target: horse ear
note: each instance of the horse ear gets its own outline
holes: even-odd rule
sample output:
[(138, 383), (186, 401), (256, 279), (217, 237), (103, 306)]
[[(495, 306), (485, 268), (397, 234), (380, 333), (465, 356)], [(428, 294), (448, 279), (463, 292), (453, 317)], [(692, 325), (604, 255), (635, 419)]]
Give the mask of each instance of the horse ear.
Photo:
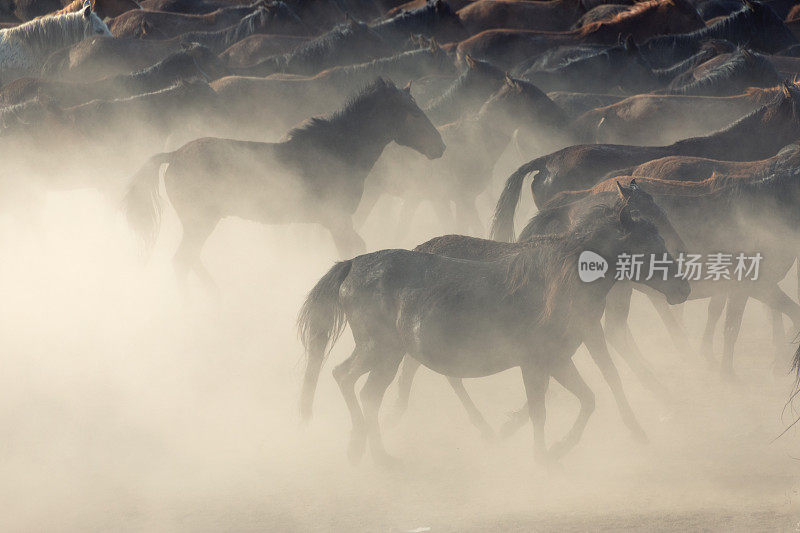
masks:
[(743, 4), (751, 11), (755, 12), (756, 10), (756, 5), (752, 2), (749, 0), (743, 0)]
[(349, 12), (345, 12), (345, 23), (350, 26), (354, 26), (357, 24), (356, 23), (355, 19), (351, 16)]
[(412, 81), (410, 79), (409, 81), (405, 87), (403, 89), (406, 93), (411, 94)]
[(433, 3), (434, 7), (436, 11), (441, 13), (446, 11), (446, 4), (441, 0), (435, 0)]
[(88, 19), (91, 17), (92, 9), (91, 3), (87, 0), (87, 1), (84, 5), (82, 11), (83, 18)]
[(788, 83), (785, 79), (781, 85), (782, 91), (784, 95), (788, 98), (792, 98), (792, 93)]
[(621, 182), (617, 180), (616, 182), (615, 182), (621, 199), (627, 202), (630, 196), (630, 188), (624, 186)]
[(510, 87), (514, 87), (515, 85), (514, 79), (511, 76), (509, 72), (505, 72), (504, 79), (504, 83)]
[(477, 67), (477, 63), (475, 59), (469, 54), (465, 55), (465, 60), (469, 68), (474, 69)]
[(440, 47), (438, 43), (435, 38), (431, 38), (429, 42), (429, 48), (431, 52), (436, 52), (440, 50)]
[(632, 190), (639, 190), (638, 184), (636, 182), (635, 178), (631, 180), (631, 181), (629, 184), (629, 188)]

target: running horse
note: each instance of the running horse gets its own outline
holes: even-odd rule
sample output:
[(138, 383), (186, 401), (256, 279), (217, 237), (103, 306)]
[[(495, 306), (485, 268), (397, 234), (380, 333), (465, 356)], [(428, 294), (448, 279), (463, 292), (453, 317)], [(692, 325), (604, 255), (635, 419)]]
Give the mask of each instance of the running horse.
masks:
[(188, 143), (174, 152), (155, 154), (136, 174), (123, 201), (127, 219), (149, 249), (156, 239), (160, 226), (159, 171), (162, 164), (169, 164), (164, 176), (165, 190), (183, 225), (183, 237), (174, 259), (179, 279), (184, 279), (191, 269), (209, 285), (214, 283), (200, 260), (201, 248), (222, 218), (232, 216), (268, 224), (318, 223), (330, 230), (340, 255), (346, 256), (365, 251), (365, 243), (353, 228), (352, 215), (360, 202), (366, 177), (385, 147), (392, 141), (410, 147), (432, 159), (441, 157), (446, 149), (441, 136), (410, 95), (410, 84), (399, 90), (392, 82), (379, 78), (338, 111), (326, 117), (314, 117), (289, 132), (279, 143), (250, 142), (216, 138), (202, 138)]
[[(587, 284), (578, 278), (578, 256), (586, 249), (612, 259), (624, 252), (669, 257), (665, 243), (655, 225), (647, 219), (633, 216), (626, 202), (610, 207), (598, 207), (566, 233), (536, 237), (516, 252), (494, 261), (472, 261), (406, 250), (383, 250), (335, 264), (310, 292), (298, 317), (298, 328), (307, 358), (301, 401), (301, 416), (310, 419), (314, 393), (325, 354), (349, 322), (355, 342), (354, 353), (333, 371), (351, 415), (352, 429), (348, 452), (351, 462), (360, 461), (368, 441), (376, 463), (394, 463), (383, 447), (377, 416), (385, 393), (406, 353), (436, 372), (452, 377), (482, 377), (520, 366), (528, 401), (530, 417), (534, 425), (535, 457), (541, 461), (556, 461), (577, 444), (594, 408), (594, 395), (571, 362), (587, 324), (597, 323), (603, 313), (606, 296), (616, 281), (610, 275)], [(544, 439), (545, 395), (551, 375), (580, 400), (581, 410), (567, 436), (548, 450)], [(690, 284), (676, 276), (677, 266), (672, 261), (665, 278), (655, 277), (643, 282), (665, 295), (671, 304), (686, 301)], [(354, 388), (358, 378), (368, 373), (359, 404)]]

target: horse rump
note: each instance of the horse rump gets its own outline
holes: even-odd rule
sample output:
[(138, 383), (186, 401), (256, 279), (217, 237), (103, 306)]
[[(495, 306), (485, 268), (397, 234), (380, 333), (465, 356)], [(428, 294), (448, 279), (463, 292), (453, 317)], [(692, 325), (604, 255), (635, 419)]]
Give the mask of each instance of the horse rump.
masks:
[(320, 371), (326, 355), (343, 331), (346, 324), (346, 317), (339, 298), (339, 289), (349, 274), (352, 266), (352, 259), (335, 264), (310, 291), (298, 315), (297, 323), (298, 333), (304, 347), (306, 360), (306, 367), (301, 397), (301, 417), (305, 423), (311, 418), (314, 395)]
[(122, 209), (130, 226), (139, 237), (143, 245), (144, 252), (149, 253), (158, 236), (161, 219), (161, 204), (159, 192), (160, 170), (161, 165), (169, 162), (173, 153), (160, 153), (151, 157), (133, 177), (122, 202)]

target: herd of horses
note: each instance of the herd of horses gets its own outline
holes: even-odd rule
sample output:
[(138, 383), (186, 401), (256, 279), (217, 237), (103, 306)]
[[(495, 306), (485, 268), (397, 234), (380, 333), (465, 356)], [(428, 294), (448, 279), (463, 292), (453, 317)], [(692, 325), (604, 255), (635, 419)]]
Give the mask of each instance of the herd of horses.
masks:
[[(0, 0), (0, 144), (4, 160), (3, 207), (22, 219), (35, 219), (47, 191), (92, 187), (118, 205), (147, 250), (159, 239), (164, 190), (184, 229), (173, 263), (180, 283), (193, 273), (210, 289), (216, 284), (200, 258), (203, 246), (222, 218), (235, 217), (265, 224), (312, 223), (328, 229), (341, 258), (310, 291), (299, 313), (298, 328), (307, 358), (300, 412), (308, 420), (323, 360), (347, 324), (353, 333), (355, 349), (333, 372), (353, 421), (348, 456), (358, 462), (368, 445), (376, 462), (392, 463), (380, 439), (379, 411), (386, 390), (400, 372), (397, 416), (406, 409), (415, 371), (422, 365), (446, 376), (474, 423), (488, 438), (493, 432), (460, 381), (520, 367), (528, 402), (502, 429), (507, 433), (532, 420), (537, 459), (555, 462), (577, 444), (594, 409), (594, 396), (571, 360), (583, 343), (610, 387), (623, 420), (636, 439), (647, 439), (626, 397), (608, 342), (656, 397), (670, 394), (645, 362), (628, 324), (633, 289), (647, 295), (680, 350), (691, 350), (679, 315), (670, 307), (691, 299), (708, 299), (708, 318), (700, 352), (712, 362), (713, 333), (725, 310), (721, 372), (734, 377), (734, 349), (748, 299), (762, 301), (771, 312), (777, 374), (790, 370), (783, 316), (800, 332), (800, 305), (779, 286), (798, 259), (800, 211), (800, 7), (791, 0), (82, 0)], [(671, 260), (666, 276), (620, 282), (611, 274), (587, 284), (578, 277), (578, 256), (588, 249), (610, 259), (627, 253), (674, 259), (682, 253), (744, 252), (764, 257), (757, 280), (685, 279)], [(422, 202), (432, 205), (444, 234), (410, 250), (386, 249), (369, 253), (359, 230), (384, 194), (402, 201), (396, 234), (407, 232)], [(551, 376), (580, 400), (580, 413), (565, 437), (548, 448), (544, 434), (545, 396)], [(478, 208), (477, 197), (494, 194), (492, 179), (505, 157), (519, 167), (506, 179), (489, 224)], [(516, 236), (515, 213), (528, 176), (537, 212)], [(800, 349), (790, 363), (800, 377)], [(354, 385), (368, 374), (359, 398)]]

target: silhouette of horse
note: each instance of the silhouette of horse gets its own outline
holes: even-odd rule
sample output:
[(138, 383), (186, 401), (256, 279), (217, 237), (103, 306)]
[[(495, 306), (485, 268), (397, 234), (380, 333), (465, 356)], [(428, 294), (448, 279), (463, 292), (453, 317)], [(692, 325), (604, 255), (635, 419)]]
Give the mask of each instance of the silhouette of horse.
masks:
[(127, 219), (149, 248), (156, 238), (160, 222), (159, 187), (159, 169), (163, 163), (169, 164), (164, 177), (166, 192), (183, 225), (183, 238), (174, 259), (179, 279), (184, 279), (191, 267), (208, 285), (213, 282), (200, 261), (201, 248), (221, 218), (231, 216), (272, 224), (299, 222), (319, 223), (330, 230), (340, 254), (345, 255), (365, 249), (364, 242), (352, 227), (351, 217), (361, 198), (365, 178), (386, 145), (393, 141), (413, 148), (432, 158), (441, 157), (445, 148), (440, 135), (411, 97), (410, 87), (400, 90), (380, 77), (340, 110), (325, 118), (313, 118), (288, 133), (283, 142), (273, 143), (249, 142), (215, 138), (198, 139), (173, 152), (154, 155), (134, 177), (124, 202)]
[(723, 129), (710, 135), (685, 139), (667, 146), (609, 145), (575, 145), (535, 159), (523, 165), (508, 178), (496, 208), (491, 235), (501, 240), (511, 240), (513, 236), (513, 220), (523, 181), (528, 174), (537, 172), (532, 184), (533, 197), (537, 205), (543, 205), (559, 192), (590, 188), (611, 172), (655, 159), (672, 155), (684, 155), (744, 161), (759, 159), (771, 156), (800, 137), (800, 90), (796, 85), (784, 83), (774, 100)]
[[(349, 322), (356, 344), (353, 354), (333, 371), (349, 409), (353, 424), (348, 454), (353, 463), (361, 459), (367, 440), (377, 463), (392, 463), (392, 459), (384, 450), (378, 424), (378, 412), (386, 389), (391, 383), (404, 356), (408, 354), (435, 371), (451, 377), (483, 377), (514, 367), (521, 367), (535, 438), (535, 458), (555, 462), (578, 443), (594, 407), (594, 396), (570, 359), (581, 343), (586, 324), (596, 324), (602, 314), (606, 295), (615, 282), (613, 275), (586, 284), (578, 279), (578, 256), (587, 249), (609, 258), (624, 253), (667, 254), (663, 238), (650, 220), (632, 217), (630, 209), (623, 203), (617, 208), (599, 207), (567, 233), (543, 236), (521, 246), (517, 252), (493, 261), (472, 261), (404, 250), (385, 250), (337, 263), (310, 292), (300, 312), (297, 325), (308, 357), (301, 400), (302, 418), (310, 418), (315, 387), (328, 345), (332, 345)], [(544, 398), (551, 375), (580, 400), (582, 410), (565, 438), (547, 450), (544, 436), (545, 409)], [(665, 281), (657, 277), (645, 282), (665, 294), (671, 303), (684, 302), (689, 292), (688, 283), (675, 277), (676, 270), (672, 267)], [(358, 377), (369, 373), (359, 404), (353, 389)]]

